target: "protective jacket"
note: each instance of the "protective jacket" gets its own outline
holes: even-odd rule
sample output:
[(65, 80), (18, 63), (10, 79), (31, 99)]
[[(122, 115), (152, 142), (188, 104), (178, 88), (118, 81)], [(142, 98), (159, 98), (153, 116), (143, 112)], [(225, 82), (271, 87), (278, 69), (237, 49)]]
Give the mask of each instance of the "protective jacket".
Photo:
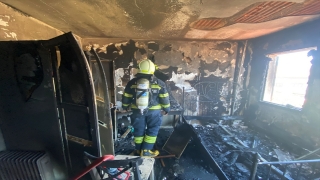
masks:
[[(148, 77), (150, 81), (151, 95), (149, 103), (149, 110), (164, 110), (165, 112), (169, 112), (170, 110), (170, 104), (169, 95), (167, 91), (165, 83), (159, 79), (158, 79), (154, 77), (152, 78)], [(122, 108), (127, 110), (130, 105), (132, 109), (139, 109), (136, 105), (136, 101), (135, 97), (137, 85), (137, 80), (143, 77), (136, 77), (129, 81), (126, 87), (122, 96)]]

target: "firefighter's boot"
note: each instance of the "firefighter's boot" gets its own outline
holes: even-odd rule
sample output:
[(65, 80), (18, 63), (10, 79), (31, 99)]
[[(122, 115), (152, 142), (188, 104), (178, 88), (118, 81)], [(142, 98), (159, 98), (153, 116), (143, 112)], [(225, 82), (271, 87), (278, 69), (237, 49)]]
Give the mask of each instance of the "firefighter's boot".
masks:
[(140, 154), (141, 157), (155, 157), (159, 155), (159, 151), (157, 150), (142, 150)]

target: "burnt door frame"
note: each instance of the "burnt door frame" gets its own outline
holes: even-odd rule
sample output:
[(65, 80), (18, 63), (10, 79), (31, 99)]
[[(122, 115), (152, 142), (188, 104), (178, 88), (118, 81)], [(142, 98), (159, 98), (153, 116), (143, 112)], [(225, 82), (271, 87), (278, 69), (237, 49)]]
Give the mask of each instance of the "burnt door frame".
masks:
[[(57, 102), (57, 112), (59, 115), (60, 124), (63, 137), (64, 147), (67, 153), (66, 156), (68, 164), (68, 170), (72, 172), (71, 175), (77, 172), (82, 166), (74, 169), (75, 163), (73, 162), (71, 156), (76, 152), (70, 152), (70, 143), (81, 145), (78, 151), (87, 151), (92, 154), (96, 156), (101, 156), (99, 127), (98, 122), (97, 115), (96, 98), (94, 88), (93, 80), (90, 67), (86, 58), (77, 41), (71, 32), (62, 35), (54, 38), (47, 41), (43, 41), (44, 46), (50, 49), (51, 53), (52, 62), (53, 70), (53, 76), (55, 83), (55, 87)], [(66, 46), (71, 48), (76, 58), (72, 61), (77, 61), (79, 67), (75, 67), (80, 71), (79, 77), (83, 77), (82, 82), (83, 80), (84, 89), (82, 89), (84, 92), (85, 105), (81, 104), (73, 103), (67, 103), (63, 101), (62, 90), (66, 90), (61, 87), (61, 78), (59, 70), (59, 66), (66, 58), (61, 56), (59, 46)], [(68, 134), (68, 129), (72, 128), (69, 122), (69, 126), (67, 128), (67, 121), (69, 120), (65, 113), (66, 109), (71, 114), (73, 115), (68, 117), (75, 117), (79, 116), (79, 119), (85, 119), (89, 123), (82, 126), (87, 128), (86, 130), (88, 138), (80, 138), (72, 134)], [(74, 118), (74, 125), (78, 125), (76, 120), (78, 118)], [(79, 163), (81, 160), (84, 164), (83, 158), (78, 157)]]
[(102, 82), (101, 84), (103, 93), (103, 101), (102, 99), (103, 107), (102, 117), (103, 118), (98, 120), (100, 134), (103, 134), (107, 136), (105, 137), (100, 137), (101, 144), (100, 149), (101, 147), (101, 152), (103, 155), (110, 154), (114, 155), (113, 131), (113, 125), (111, 116), (110, 101), (109, 97), (108, 84), (104, 68), (100, 58), (99, 57), (95, 50), (92, 48), (90, 51), (93, 55), (97, 63), (98, 67), (99, 75)]

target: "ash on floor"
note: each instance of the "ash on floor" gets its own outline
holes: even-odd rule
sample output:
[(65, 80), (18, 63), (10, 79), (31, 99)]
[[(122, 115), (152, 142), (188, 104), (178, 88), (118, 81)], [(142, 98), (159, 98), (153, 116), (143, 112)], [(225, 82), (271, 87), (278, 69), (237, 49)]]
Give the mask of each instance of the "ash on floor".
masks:
[[(197, 152), (197, 148), (191, 141), (186, 148), (180, 159), (172, 158), (162, 158), (165, 166), (164, 168), (160, 159), (156, 159), (154, 168), (155, 176), (157, 180), (205, 180), (209, 179), (212, 180), (218, 179), (211, 169), (206, 169), (204, 162)], [(133, 141), (131, 133), (129, 133), (126, 139), (120, 139), (115, 142), (115, 149), (116, 155), (129, 155), (134, 149)], [(158, 136), (156, 146), (155, 144), (156, 149), (160, 150), (160, 155), (168, 155), (168, 153), (162, 150), (161, 150), (165, 143), (169, 137), (173, 130), (172, 128), (168, 128), (164, 129), (160, 129)]]
[[(258, 152), (262, 157), (268, 161), (279, 161), (292, 160), (294, 156), (277, 144), (265, 135), (241, 125), (235, 126), (224, 125), (224, 126), (219, 125), (213, 121), (202, 121), (194, 124), (194, 127), (203, 144), (206, 146), (212, 156), (223, 170), (229, 179), (249, 179), (250, 169), (252, 167), (253, 153)], [(287, 168), (287, 175), (295, 179), (303, 180), (304, 179), (310, 179), (310, 168), (304, 165), (299, 177), (300, 178), (296, 178), (298, 169), (296, 165), (289, 165)], [(265, 165), (263, 166), (258, 166), (257, 177), (260, 179), (266, 179), (269, 172), (269, 167)], [(234, 134), (236, 138), (240, 139), (244, 143), (245, 147), (237, 142), (233, 136), (226, 132), (223, 127)], [(272, 172), (271, 173), (269, 179), (280, 179), (282, 178)], [(284, 171), (284, 167), (280, 165), (274, 165), (282, 171)]]

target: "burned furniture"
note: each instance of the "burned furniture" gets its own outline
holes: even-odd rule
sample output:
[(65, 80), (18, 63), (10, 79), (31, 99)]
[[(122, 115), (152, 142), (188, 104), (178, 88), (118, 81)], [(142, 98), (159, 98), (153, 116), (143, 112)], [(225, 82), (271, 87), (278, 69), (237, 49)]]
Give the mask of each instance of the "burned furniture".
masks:
[[(61, 36), (45, 41), (30, 41), (0, 42), (0, 59), (1, 63), (0, 72), (0, 128), (4, 140), (1, 146), (2, 150), (35, 152), (36, 151), (43, 151), (48, 152), (53, 166), (59, 177), (55, 178), (67, 179), (86, 167), (82, 157), (83, 152), (86, 151), (95, 156), (100, 156), (104, 154), (113, 154), (113, 147), (111, 119), (107, 116), (108, 114), (104, 111), (97, 112), (97, 100), (94, 89), (92, 80), (91, 71), (86, 58), (80, 48), (77, 41), (70, 32)], [(98, 101), (108, 102), (107, 95)], [(22, 171), (24, 167), (22, 165), (18, 171)], [(102, 107), (105, 104), (100, 103)]]
[[(186, 93), (184, 97), (184, 106), (185, 110), (182, 123), (175, 128), (163, 149), (172, 154), (176, 154), (179, 158), (189, 140), (189, 135), (192, 134), (192, 144), (196, 144), (198, 151), (201, 152), (202, 158), (214, 171), (219, 179), (299, 179), (304, 179), (317, 178), (319, 170), (317, 163), (320, 161), (318, 158), (307, 160), (281, 159), (281, 154), (278, 145), (262, 134), (263, 130), (257, 131), (251, 130), (246, 126), (242, 124), (243, 117), (223, 115), (218, 106), (221, 100), (214, 95), (220, 95), (216, 83), (201, 82), (197, 84), (195, 91)], [(186, 128), (189, 130), (182, 130)]]
[(217, 120), (213, 118), (189, 117), (184, 117), (185, 123), (191, 123), (190, 128), (193, 129), (194, 135), (193, 140), (199, 149), (204, 149), (203, 154), (207, 157), (205, 158), (212, 167), (217, 166), (214, 173), (222, 173), (225, 175), (218, 178), (229, 179), (306, 179), (310, 179), (319, 177), (319, 166), (316, 164), (320, 162), (319, 158), (309, 159), (290, 159), (286, 151), (281, 149), (276, 143), (267, 137), (261, 132), (249, 129), (241, 124), (238, 124), (237, 120), (232, 120), (235, 121), (228, 126), (230, 120)]

